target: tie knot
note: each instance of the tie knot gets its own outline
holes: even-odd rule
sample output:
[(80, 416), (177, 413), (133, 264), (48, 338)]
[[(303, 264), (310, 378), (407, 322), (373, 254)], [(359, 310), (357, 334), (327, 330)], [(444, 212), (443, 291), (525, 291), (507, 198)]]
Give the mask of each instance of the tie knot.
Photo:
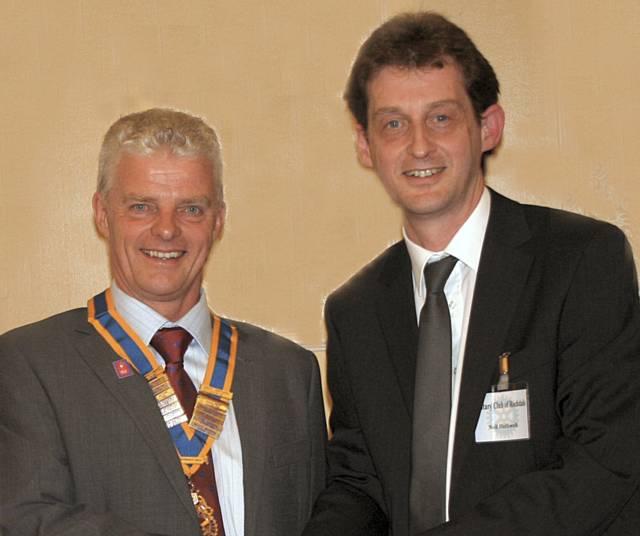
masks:
[(453, 269), (458, 259), (452, 256), (448, 256), (436, 262), (426, 264), (424, 270), (425, 281), (428, 294), (429, 293), (437, 293), (443, 291), (447, 280)]
[(158, 330), (151, 340), (151, 344), (161, 355), (167, 364), (182, 364), (184, 354), (192, 339), (192, 335), (184, 329), (179, 327), (167, 328)]

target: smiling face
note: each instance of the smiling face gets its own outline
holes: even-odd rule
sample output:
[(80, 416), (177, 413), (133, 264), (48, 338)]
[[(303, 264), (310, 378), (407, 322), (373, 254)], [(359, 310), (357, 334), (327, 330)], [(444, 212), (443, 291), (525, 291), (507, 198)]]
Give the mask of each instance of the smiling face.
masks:
[(95, 193), (93, 202), (96, 227), (108, 243), (112, 274), (117, 284), (124, 292), (148, 305), (170, 320), (178, 320), (198, 301), (204, 267), (215, 238), (219, 235), (224, 222), (225, 208), (217, 200), (213, 184), (212, 165), (206, 158), (177, 157), (163, 151), (149, 156), (122, 152), (113, 172), (113, 182), (107, 194)]
[(478, 122), (458, 68), (450, 64), (440, 67), (413, 69), (389, 66), (383, 68), (369, 83), (368, 130), (357, 127), (357, 149), (360, 163), (375, 170), (393, 201), (403, 209), (406, 231), (411, 239), (430, 248), (442, 249), (475, 208), (483, 192), (484, 182), (481, 164), (483, 152), (493, 149), (499, 142), (504, 121), (502, 109), (497, 104), (489, 107)]

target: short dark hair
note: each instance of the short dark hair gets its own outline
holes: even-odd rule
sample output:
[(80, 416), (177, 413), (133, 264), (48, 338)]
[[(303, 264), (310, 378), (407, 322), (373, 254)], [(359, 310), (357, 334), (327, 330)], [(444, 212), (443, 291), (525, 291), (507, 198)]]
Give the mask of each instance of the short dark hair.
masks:
[(367, 129), (368, 84), (384, 67), (391, 66), (411, 68), (433, 67), (440, 68), (452, 61), (460, 68), (468, 95), (479, 120), (486, 108), (498, 102), (499, 83), (492, 67), (463, 30), (441, 15), (431, 12), (416, 12), (397, 15), (378, 27), (361, 46), (351, 70), (344, 96), (349, 108), (355, 119), (363, 128)]

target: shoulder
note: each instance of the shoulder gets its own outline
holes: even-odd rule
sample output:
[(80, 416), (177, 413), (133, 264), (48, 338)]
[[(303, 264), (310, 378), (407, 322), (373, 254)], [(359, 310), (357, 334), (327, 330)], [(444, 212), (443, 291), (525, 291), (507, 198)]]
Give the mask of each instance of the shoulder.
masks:
[(376, 290), (381, 286), (386, 286), (397, 277), (410, 276), (411, 265), (410, 260), (404, 241), (401, 240), (393, 244), (353, 275), (343, 284), (331, 293), (327, 300), (327, 308), (344, 308), (349, 309), (360, 306), (365, 301), (372, 299), (376, 294)]
[(519, 217), (523, 218), (531, 234), (532, 244), (545, 249), (550, 248), (559, 252), (570, 252), (574, 253), (587, 247), (626, 248), (626, 238), (622, 230), (613, 224), (587, 216), (568, 211), (550, 207), (518, 203), (492, 191), (492, 216), (505, 225), (510, 225)]
[(86, 308), (79, 308), (60, 313), (39, 321), (22, 326), (11, 330), (0, 336), (0, 347), (10, 346), (31, 347), (37, 347), (43, 345), (56, 345), (65, 342), (69, 338), (69, 334), (74, 332), (80, 328), (87, 330), (91, 329), (87, 319), (87, 312)]
[(555, 208), (524, 205), (530, 221), (535, 225), (541, 225), (546, 228), (549, 235), (559, 240), (575, 242), (588, 241), (595, 237), (602, 237), (621, 240), (625, 238), (622, 230), (613, 224), (587, 216)]
[(75, 309), (12, 330), (0, 336), (0, 362), (11, 359), (12, 376), (22, 378), (31, 375), (34, 370), (40, 378), (66, 378), (65, 372), (75, 361), (71, 356), (75, 355), (76, 345), (80, 339), (87, 336), (80, 332), (89, 333), (93, 329), (87, 321), (87, 314), (86, 309)]
[(316, 364), (316, 359), (313, 353), (295, 342), (278, 334), (258, 326), (244, 322), (231, 319), (224, 319), (229, 323), (237, 328), (238, 332), (238, 344), (239, 352), (244, 352), (249, 351), (254, 355), (259, 353), (271, 361), (285, 361), (289, 366), (293, 363), (298, 363), (302, 367)]
[(281, 399), (288, 400), (292, 397), (298, 400), (306, 399), (312, 394), (318, 395), (320, 388), (320, 371), (318, 362), (314, 354), (292, 341), (277, 334), (252, 324), (231, 320), (227, 320), (238, 329), (237, 359), (236, 372), (238, 379), (247, 375), (253, 378), (254, 386), (257, 382), (272, 393), (273, 399)]

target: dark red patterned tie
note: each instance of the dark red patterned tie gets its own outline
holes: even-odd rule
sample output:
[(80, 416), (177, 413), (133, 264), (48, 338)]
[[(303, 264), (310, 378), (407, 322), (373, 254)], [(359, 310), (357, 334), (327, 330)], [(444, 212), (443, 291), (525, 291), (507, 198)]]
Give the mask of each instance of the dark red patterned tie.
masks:
[[(158, 330), (152, 339), (151, 344), (165, 360), (166, 366), (165, 370), (169, 380), (188, 418), (191, 418), (197, 396), (197, 392), (190, 378), (184, 368), (184, 354), (192, 339), (191, 335), (182, 328), (177, 327)], [(218, 524), (218, 536), (224, 536), (224, 530), (212, 461), (210, 452), (208, 458), (209, 463), (203, 464), (191, 478), (191, 482), (210, 507), (214, 509), (214, 515)]]

